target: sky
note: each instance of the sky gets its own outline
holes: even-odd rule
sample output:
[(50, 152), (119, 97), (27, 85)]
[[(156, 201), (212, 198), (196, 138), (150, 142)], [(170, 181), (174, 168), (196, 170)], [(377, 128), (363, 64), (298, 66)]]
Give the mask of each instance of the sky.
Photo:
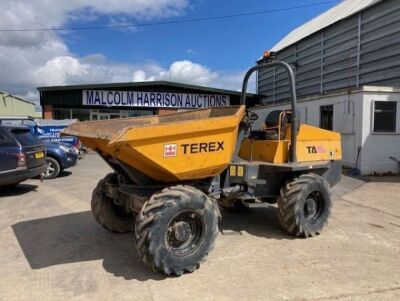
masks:
[[(239, 90), (244, 72), (255, 63), (265, 50), (268, 50), (292, 30), (337, 4), (341, 0), (327, 2), (327, 0), (283, 0), (279, 1), (253, 0), (74, 0), (62, 1), (40, 0), (2, 0), (2, 17), (0, 18), (0, 90), (37, 102), (39, 97), (36, 87), (42, 86), (160, 80), (167, 80), (235, 90)], [(318, 5), (242, 17), (181, 24), (169, 24), (150, 26), (134, 26), (126, 28), (66, 31), (39, 31), (5, 32), (1, 30), (8, 29), (46, 29), (108, 26), (164, 22), (221, 16), (258, 11), (276, 10), (314, 4)]]

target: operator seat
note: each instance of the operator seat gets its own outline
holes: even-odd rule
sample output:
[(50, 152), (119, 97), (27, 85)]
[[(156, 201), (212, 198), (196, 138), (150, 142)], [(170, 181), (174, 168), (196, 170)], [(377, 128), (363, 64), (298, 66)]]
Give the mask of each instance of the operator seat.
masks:
[[(265, 128), (261, 130), (255, 130), (250, 132), (249, 139), (264, 140), (276, 140), (285, 138), (286, 115), (285, 111), (281, 110), (274, 110), (269, 113), (266, 117), (265, 122)], [(280, 138), (279, 135), (279, 124), (281, 125), (280, 132)]]

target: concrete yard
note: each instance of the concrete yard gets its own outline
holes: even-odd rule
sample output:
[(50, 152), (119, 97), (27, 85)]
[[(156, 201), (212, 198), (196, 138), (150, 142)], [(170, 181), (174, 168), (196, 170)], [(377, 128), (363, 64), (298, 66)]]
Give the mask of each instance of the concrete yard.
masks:
[(373, 179), (369, 182), (346, 178), (334, 190), (335, 199), (331, 223), (320, 236), (309, 239), (293, 239), (280, 230), (274, 207), (252, 208), (249, 214), (243, 215), (224, 212), (216, 247), (204, 264), (196, 272), (178, 277), (167, 278), (150, 270), (139, 259), (136, 253), (133, 234), (120, 235), (109, 233), (95, 223), (90, 211), (90, 201), (92, 190), (100, 178), (110, 171), (96, 154), (89, 154), (74, 168), (64, 173), (62, 177), (41, 183), (37, 180), (29, 180), (12, 191), (0, 193), (0, 300), (187, 300), (400, 300), (400, 177)]

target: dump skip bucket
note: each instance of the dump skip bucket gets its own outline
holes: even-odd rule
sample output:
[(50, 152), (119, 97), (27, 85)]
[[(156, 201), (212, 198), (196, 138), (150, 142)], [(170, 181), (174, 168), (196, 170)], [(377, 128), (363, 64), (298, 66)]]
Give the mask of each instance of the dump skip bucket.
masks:
[(245, 114), (245, 106), (233, 106), (226, 108), (210, 108), (176, 113), (164, 116), (154, 116), (98, 121), (74, 123), (64, 130), (63, 134), (77, 136), (86, 145), (99, 153), (104, 157), (111, 156), (137, 169), (155, 180), (167, 182), (202, 179), (217, 175), (223, 171), (231, 161), (236, 144), (239, 125)]

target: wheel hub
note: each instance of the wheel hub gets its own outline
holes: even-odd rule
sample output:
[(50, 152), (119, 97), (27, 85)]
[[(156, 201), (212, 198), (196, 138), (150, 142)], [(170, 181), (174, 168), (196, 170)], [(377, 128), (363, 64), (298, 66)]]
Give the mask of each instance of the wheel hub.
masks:
[(317, 206), (315, 200), (312, 198), (310, 198), (306, 200), (304, 211), (305, 215), (307, 218), (315, 216), (317, 212)]
[(168, 228), (166, 232), (166, 245), (169, 250), (173, 253), (178, 256), (185, 256), (191, 253), (200, 246), (202, 240), (204, 235), (204, 224), (200, 215), (188, 210), (177, 215), (169, 224)]
[(46, 175), (49, 176), (53, 174), (55, 170), (55, 169), (54, 165), (50, 162), (48, 162), (47, 166)]
[(172, 232), (176, 240), (180, 241), (181, 242), (186, 242), (190, 237), (192, 233), (192, 232), (191, 228), (189, 224), (183, 221), (181, 221), (176, 223), (175, 223), (173, 227), (172, 228)]

